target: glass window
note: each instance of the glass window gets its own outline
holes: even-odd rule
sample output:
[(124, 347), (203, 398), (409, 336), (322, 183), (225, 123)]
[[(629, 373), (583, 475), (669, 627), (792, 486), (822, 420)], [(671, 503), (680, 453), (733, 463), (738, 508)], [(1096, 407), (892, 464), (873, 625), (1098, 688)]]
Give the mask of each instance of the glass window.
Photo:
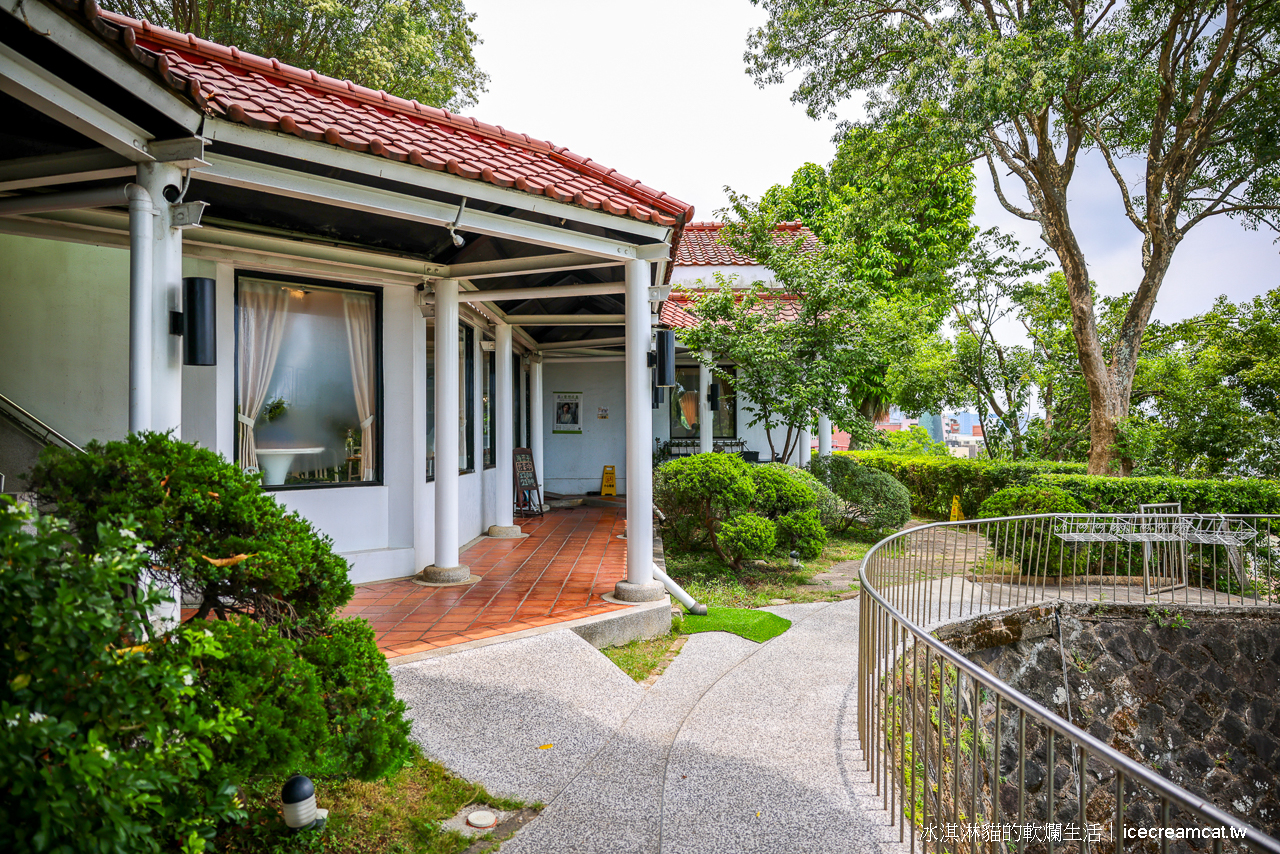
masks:
[[(485, 468), (492, 468), (495, 464), (495, 422), (494, 418), (496, 398), (496, 354), (493, 348), (483, 351), (484, 366), (483, 419), (483, 463)], [(494, 339), (484, 334), (483, 340), (492, 345)]]
[[(676, 386), (670, 390), (671, 439), (696, 438), (700, 436), (699, 411), (699, 367), (678, 366), (676, 372)], [(719, 408), (713, 412), (713, 439), (736, 439), (736, 403), (732, 390), (732, 383), (723, 378), (712, 376), (712, 382), (719, 384)]]
[(238, 280), (236, 331), (237, 413), (236, 453), (239, 464), (247, 470), (260, 470), (266, 486), (299, 486), (380, 482), (381, 396), (379, 293), (296, 282), (244, 277)]
[(475, 329), (467, 324), (460, 324), (459, 334), (459, 469), (463, 472), (475, 471), (475, 433), (474, 429), (475, 373)]

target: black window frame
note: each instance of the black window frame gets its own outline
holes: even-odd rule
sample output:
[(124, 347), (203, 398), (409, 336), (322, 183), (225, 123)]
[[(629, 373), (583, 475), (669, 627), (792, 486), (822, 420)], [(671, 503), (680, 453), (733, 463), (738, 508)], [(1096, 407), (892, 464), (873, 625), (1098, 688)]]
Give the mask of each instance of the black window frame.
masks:
[(459, 474), (470, 474), (476, 471), (476, 458), (475, 383), (476, 364), (475, 355), (476, 344), (475, 327), (468, 323), (460, 321), (460, 336), (459, 345), (463, 355), (462, 371), (464, 376), (459, 378), (460, 386), (464, 391), (465, 428), (463, 432), (466, 449), (466, 466), (459, 469)]
[[(496, 467), (496, 364), (497, 358), (496, 345), (489, 349), (482, 348), (485, 381), (483, 399), (482, 434), (484, 439), (482, 452), (483, 468), (487, 470)], [(482, 333), (482, 342), (495, 343), (493, 338), (487, 333)]]
[(234, 357), (232, 430), (234, 458), (239, 458), (239, 433), (237, 417), (240, 397), (239, 378), (240, 283), (242, 278), (278, 282), (333, 290), (368, 293), (373, 295), (375, 302), (375, 338), (374, 343), (376, 386), (376, 470), (379, 476), (377, 480), (328, 483), (261, 485), (264, 491), (292, 491), (322, 489), (378, 487), (385, 486), (385, 423), (383, 336), (384, 317), (383, 310), (383, 291), (381, 287), (355, 284), (342, 281), (242, 269), (235, 269), (234, 274), (233, 301), (233, 345)]
[[(713, 433), (712, 440), (738, 440), (738, 430), (736, 396), (734, 389), (735, 372), (729, 368), (729, 378), (723, 378), (713, 371), (711, 376), (712, 382), (723, 383), (728, 389), (723, 388), (720, 398), (722, 405), (727, 401), (729, 409), (731, 433), (726, 434), (714, 432), (717, 422), (714, 411), (712, 415)], [(669, 416), (668, 423), (669, 437), (682, 441), (699, 438), (702, 424), (698, 424), (698, 432), (693, 436), (675, 436), (676, 427), (679, 423), (677, 416), (677, 396), (669, 388), (666, 396), (668, 403)], [(677, 365), (677, 371), (688, 371), (691, 367), (687, 365)], [(696, 364), (691, 370), (698, 371)]]

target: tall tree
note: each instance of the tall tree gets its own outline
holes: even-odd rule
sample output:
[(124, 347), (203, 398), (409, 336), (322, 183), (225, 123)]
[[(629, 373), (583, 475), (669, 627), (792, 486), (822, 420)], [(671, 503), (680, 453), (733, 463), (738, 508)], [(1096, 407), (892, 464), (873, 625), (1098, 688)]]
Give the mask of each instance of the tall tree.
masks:
[[(1025, 456), (1022, 413), (1026, 410), (1034, 383), (1034, 349), (1000, 340), (1000, 327), (1023, 312), (1022, 303), (1027, 290), (1034, 287), (1028, 277), (1040, 273), (1047, 265), (1038, 254), (1025, 259), (1017, 240), (992, 228), (982, 234), (971, 244), (955, 275), (953, 328), (956, 334), (950, 370), (940, 376), (949, 386), (947, 402), (954, 406), (975, 406), (983, 426), (984, 444), (990, 457), (1007, 456), (1017, 459)], [(995, 424), (990, 424), (988, 416), (994, 416)]]
[[(769, 11), (769, 21), (750, 35), (745, 60), (759, 84), (780, 83), (794, 69), (804, 73), (794, 96), (813, 115), (828, 113), (854, 93), (865, 93), (873, 123), (900, 122), (924, 115), (935, 119), (918, 125), (922, 137), (943, 135), (986, 163), (1001, 204), (1014, 215), (1039, 224), (1045, 243), (1057, 255), (1068, 291), (1072, 333), (1090, 403), (1090, 473), (1127, 474), (1131, 467), (1117, 442), (1122, 421), (1128, 416), (1142, 338), (1175, 250), (1193, 227), (1213, 216), (1234, 216), (1250, 227), (1275, 227), (1280, 195), (1280, 6), (1269, 0), (1038, 0), (1026, 3), (995, 0), (751, 0)], [(1116, 182), (1122, 212), (1142, 237), (1141, 279), (1110, 349), (1100, 339), (1087, 261), (1073, 227), (1069, 190), (1081, 156), (1097, 150)], [(1125, 173), (1140, 157), (1142, 176), (1132, 187)], [(1004, 192), (1009, 176), (1023, 191), (1025, 202)]]
[(478, 68), (472, 50), (480, 41), (471, 26), (476, 14), (467, 12), (463, 0), (218, 0), (115, 0), (113, 6), (121, 13), (318, 72), (434, 106), (454, 110), (471, 107), (486, 88), (488, 76)]

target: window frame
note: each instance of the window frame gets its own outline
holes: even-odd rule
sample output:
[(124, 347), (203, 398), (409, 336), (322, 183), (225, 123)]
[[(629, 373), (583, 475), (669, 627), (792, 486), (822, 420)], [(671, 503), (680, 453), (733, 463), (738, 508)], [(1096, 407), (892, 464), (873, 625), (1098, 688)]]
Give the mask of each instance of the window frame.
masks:
[(374, 336), (376, 415), (376, 468), (378, 479), (371, 481), (354, 481), (295, 484), (262, 485), (264, 491), (295, 491), (321, 489), (385, 487), (385, 425), (383, 328), (384, 324), (383, 303), (383, 291), (381, 287), (272, 272), (261, 272), (237, 268), (234, 272), (233, 301), (233, 367), (232, 448), (235, 459), (239, 456), (239, 435), (237, 415), (240, 401), (239, 372), (240, 345), (239, 330), (241, 279), (268, 281), (340, 291), (367, 293), (374, 297)]
[(466, 466), (459, 469), (459, 475), (471, 474), (476, 472), (476, 437), (477, 425), (475, 419), (476, 375), (476, 326), (461, 320), (459, 324), (460, 329), (459, 348), (461, 358), (459, 384), (464, 403), (460, 406), (460, 413), (464, 416), (460, 441), (463, 446), (460, 450), (465, 450)]
[[(728, 393), (722, 393), (721, 398), (722, 405), (728, 400), (731, 434), (720, 434), (715, 432), (716, 419), (714, 411), (712, 417), (713, 432), (712, 441), (721, 440), (738, 440), (738, 431), (736, 393), (733, 387), (736, 374), (733, 368), (727, 368), (730, 378), (726, 379), (719, 376), (713, 371), (711, 375), (712, 382), (728, 384)], [(669, 413), (668, 420), (668, 436), (672, 439), (683, 441), (699, 438), (702, 426), (698, 424), (698, 432), (692, 436), (675, 436), (676, 429), (679, 424), (677, 417), (678, 405), (675, 394), (669, 389), (666, 395)], [(690, 370), (690, 365), (677, 365), (677, 372)], [(691, 367), (695, 373), (699, 370), (697, 364)]]
[(494, 349), (485, 350), (481, 345), (482, 369), (484, 380), (482, 402), (483, 411), (481, 428), (483, 437), (482, 457), (484, 470), (496, 468), (496, 432), (497, 428), (496, 417), (496, 366), (497, 356), (495, 339), (488, 333), (481, 332), (481, 342), (487, 341), (495, 343)]

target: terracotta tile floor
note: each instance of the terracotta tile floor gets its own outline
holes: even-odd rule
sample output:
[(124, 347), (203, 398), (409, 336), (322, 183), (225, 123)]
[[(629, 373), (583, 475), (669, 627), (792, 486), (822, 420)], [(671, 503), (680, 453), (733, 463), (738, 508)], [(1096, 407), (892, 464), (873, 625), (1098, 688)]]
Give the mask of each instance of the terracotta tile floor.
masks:
[(616, 536), (624, 532), (624, 510), (582, 507), (548, 511), (543, 519), (516, 520), (530, 537), (518, 540), (484, 539), (462, 553), (461, 560), (482, 580), (469, 586), (427, 588), (405, 580), (359, 584), (343, 615), (365, 617), (376, 631), (379, 647), (389, 659), (433, 649), (625, 608), (602, 600), (601, 594), (612, 592), (615, 582), (625, 577), (626, 542)]

